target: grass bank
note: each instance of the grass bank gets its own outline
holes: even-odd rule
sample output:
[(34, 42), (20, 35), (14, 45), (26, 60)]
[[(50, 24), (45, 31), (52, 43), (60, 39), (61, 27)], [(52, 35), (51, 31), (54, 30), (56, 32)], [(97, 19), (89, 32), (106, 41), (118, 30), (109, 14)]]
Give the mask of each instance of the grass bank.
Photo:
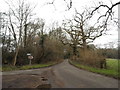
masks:
[(34, 69), (36, 69), (46, 67), (52, 66), (57, 64), (61, 62), (62, 62), (62, 60), (58, 62), (50, 62), (42, 64), (36, 64), (30, 65), (18, 66), (6, 65), (2, 66), (2, 71), (5, 72), (3, 71), (8, 71), (21, 70)]
[(69, 63), (81, 69), (87, 70), (92, 72), (97, 73), (108, 76), (116, 78), (119, 78), (120, 80), (120, 75), (118, 71), (118, 66), (120, 66), (120, 62), (119, 64), (118, 60), (114, 59), (107, 59), (107, 69), (103, 69), (91, 67), (89, 66), (83, 65), (73, 61), (69, 61)]

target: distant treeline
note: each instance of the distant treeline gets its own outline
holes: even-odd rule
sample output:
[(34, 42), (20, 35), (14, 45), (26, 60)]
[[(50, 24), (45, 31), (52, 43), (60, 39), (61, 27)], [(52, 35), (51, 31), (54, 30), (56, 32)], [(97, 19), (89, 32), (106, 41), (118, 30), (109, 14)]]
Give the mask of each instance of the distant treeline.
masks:
[(112, 48), (104, 49), (106, 48), (102, 49), (104, 48), (100, 49), (99, 50), (103, 56), (107, 57), (105, 58), (111, 58), (116, 59), (120, 58), (118, 56), (118, 49), (116, 48)]

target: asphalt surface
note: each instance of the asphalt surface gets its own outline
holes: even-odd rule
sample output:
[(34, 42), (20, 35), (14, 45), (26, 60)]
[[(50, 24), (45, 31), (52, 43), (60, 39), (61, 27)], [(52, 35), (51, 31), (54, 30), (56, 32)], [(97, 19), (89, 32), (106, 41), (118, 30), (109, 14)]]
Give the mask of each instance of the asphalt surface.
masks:
[(63, 88), (118, 88), (118, 80), (98, 74), (83, 70), (77, 68), (73, 66), (68, 63), (68, 60), (66, 60), (60, 64), (53, 67), (53, 72), (58, 79), (62, 82), (63, 82)]
[(51, 84), (52, 88), (118, 88), (118, 80), (113, 78), (108, 77), (98, 74), (94, 73), (79, 69), (73, 66), (68, 63), (68, 60), (65, 60), (65, 61), (61, 63), (51, 67), (38, 69), (26, 70), (15, 71), (9, 72), (3, 72), (3, 77), (2, 79), (3, 83), (3, 87), (5, 88), (9, 88), (14, 87), (14, 88), (18, 87), (18, 88), (22, 87), (27, 88), (37, 88), (35, 87), (41, 84), (41, 77), (45, 77), (50, 84)]

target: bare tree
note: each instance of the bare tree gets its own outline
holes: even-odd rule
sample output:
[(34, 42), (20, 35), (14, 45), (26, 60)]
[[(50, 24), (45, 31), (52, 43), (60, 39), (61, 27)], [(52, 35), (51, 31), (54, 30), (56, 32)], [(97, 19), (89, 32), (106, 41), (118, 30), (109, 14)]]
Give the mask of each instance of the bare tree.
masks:
[[(40, 38), (39, 43), (40, 46), (42, 50), (41, 49), (41, 54), (40, 58), (41, 60), (44, 56), (45, 50), (45, 44), (46, 34), (44, 34), (44, 32), (45, 28), (44, 30), (45, 22), (42, 18), (39, 23), (40, 27), (40, 30), (38, 34), (39, 38)], [(40, 60), (37, 62), (40, 63)]]
[[(31, 18), (31, 15), (33, 14), (31, 14), (33, 10), (34, 9), (29, 6), (31, 5), (27, 3), (23, 0), (18, 0), (18, 4), (17, 2), (18, 5), (15, 5), (12, 1), (10, 2), (6, 2), (9, 6), (10, 10), (9, 11), (9, 22), (10, 24), (9, 29), (13, 35), (15, 42), (16, 47), (15, 48), (15, 55), (13, 63), (13, 65), (16, 65), (16, 61), (20, 46), (20, 45), (27, 46), (26, 45), (26, 41), (27, 31), (27, 27), (28, 23)], [(23, 39), (24, 41), (24, 45), (23, 44)]]
[(65, 37), (65, 35), (62, 30), (61, 26), (59, 26), (57, 22), (55, 22), (52, 24), (52, 28), (50, 28), (49, 35), (50, 38), (56, 40), (56, 41), (61, 42), (61, 39), (62, 41)]
[(92, 42), (97, 38), (103, 35), (107, 29), (107, 27), (105, 23), (106, 20), (101, 21), (100, 23), (96, 21), (97, 22), (93, 21), (94, 15), (91, 15), (89, 11), (87, 10), (83, 11), (82, 13), (78, 13), (76, 10), (76, 16), (75, 14), (74, 20), (76, 24), (75, 26), (74, 24), (75, 29), (78, 30), (80, 39), (79, 41), (79, 45), (80, 45), (84, 48), (82, 49), (86, 49), (87, 48), (87, 44), (91, 43)]
[[(120, 1), (117, 2), (113, 4), (111, 1), (111, 6), (107, 5), (108, 4), (103, 4), (102, 2), (96, 7), (92, 10), (91, 15), (95, 14), (97, 12), (102, 8), (104, 9), (105, 8), (106, 9), (105, 13), (101, 15), (98, 17), (98, 21), (103, 18), (106, 18), (106, 22), (105, 23), (107, 24), (109, 19), (113, 20), (114, 11), (113, 10), (116, 6), (120, 5)], [(116, 23), (118, 22), (116, 21), (115, 21)]]
[[(68, 20), (68, 21), (63, 23), (63, 30), (65, 30), (63, 31), (64, 33), (68, 34), (69, 36), (66, 35), (66, 37), (65, 37), (61, 40), (64, 45), (69, 44), (72, 47), (73, 50), (73, 54), (75, 56), (77, 55), (77, 48), (79, 44), (79, 41), (80, 41), (80, 32), (74, 28), (74, 26), (71, 20)], [(67, 38), (69, 38), (67, 39)], [(65, 32), (64, 31), (65, 31)]]
[(34, 44), (38, 44), (38, 42), (34, 41), (34, 39), (37, 35), (37, 33), (41, 32), (40, 27), (41, 29), (40, 20), (37, 18), (36, 20), (32, 21), (27, 24), (26, 38), (26, 47), (31, 46)]
[(98, 23), (93, 22), (93, 24), (89, 24), (91, 23), (89, 21), (91, 20), (92, 22), (92, 19), (93, 15), (89, 15), (91, 14), (89, 12), (85, 10), (83, 13), (78, 13), (76, 10), (76, 14), (73, 20), (67, 20), (69, 21), (63, 24), (64, 28), (63, 28), (69, 35), (71, 39), (71, 44), (74, 44), (74, 47), (78, 46), (78, 45), (82, 47), (83, 47), (83, 49), (87, 48), (87, 45), (92, 42), (97, 38), (103, 35), (107, 29), (106, 30), (106, 25), (105, 25)]
[[(67, 9), (64, 11), (67, 11), (71, 9), (73, 4), (73, 1), (71, 0), (62, 0), (65, 2)], [(47, 2), (46, 5), (53, 5), (56, 10), (55, 1), (58, 1), (56, 0), (52, 0), (51, 2)]]

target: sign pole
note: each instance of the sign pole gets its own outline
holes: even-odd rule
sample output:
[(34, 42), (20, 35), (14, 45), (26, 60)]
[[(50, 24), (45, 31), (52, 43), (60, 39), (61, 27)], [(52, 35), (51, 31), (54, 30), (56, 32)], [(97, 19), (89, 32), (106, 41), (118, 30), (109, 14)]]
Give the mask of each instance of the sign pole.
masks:
[(31, 65), (31, 60), (30, 58), (29, 65)]

